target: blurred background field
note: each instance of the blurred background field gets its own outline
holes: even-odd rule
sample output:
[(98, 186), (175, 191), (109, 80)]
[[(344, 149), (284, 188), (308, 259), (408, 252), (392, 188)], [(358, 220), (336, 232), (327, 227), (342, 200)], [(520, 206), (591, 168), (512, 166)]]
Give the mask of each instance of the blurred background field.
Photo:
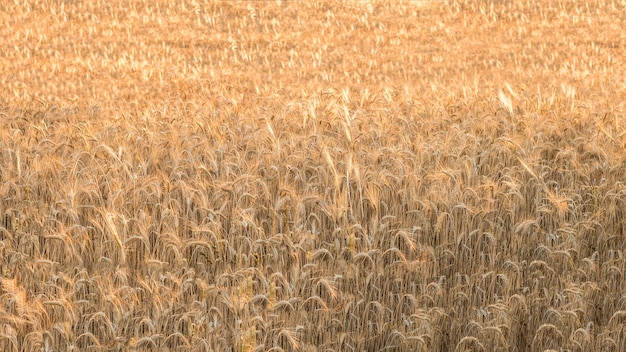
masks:
[(626, 349), (626, 269), (624, 131), (626, 4), (618, 1), (329, 1), (97, 1), (30, 0), (0, 3), (0, 346), (5, 351), (134, 350), (252, 351), (468, 351), (621, 351)]
[(3, 105), (24, 104), (39, 100), (67, 105), (88, 103), (153, 105), (154, 101), (177, 99), (201, 104), (216, 90), (225, 95), (239, 93), (250, 97), (277, 94), (299, 95), (332, 88), (372, 89), (389, 88), (408, 91), (415, 97), (440, 99), (449, 95), (481, 95), (508, 82), (517, 89), (547, 95), (562, 91), (562, 86), (573, 88), (579, 97), (592, 101), (624, 98), (623, 44), (626, 34), (623, 30), (623, 4), (613, 1), (599, 1), (589, 5), (571, 1), (516, 2), (492, 1), (431, 2), (428, 6), (408, 2), (346, 1), (341, 2), (211, 1), (118, 1), (27, 1), (2, 5), (2, 67)]

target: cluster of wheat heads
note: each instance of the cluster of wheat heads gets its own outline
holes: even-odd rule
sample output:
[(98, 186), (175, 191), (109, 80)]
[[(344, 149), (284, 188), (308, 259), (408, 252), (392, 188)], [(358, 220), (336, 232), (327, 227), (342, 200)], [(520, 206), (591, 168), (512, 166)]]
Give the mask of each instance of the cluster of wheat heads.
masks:
[(237, 351), (422, 350), (623, 350), (625, 346), (626, 300), (623, 204), (626, 199), (622, 111), (571, 109), (566, 96), (478, 97), (459, 104), (440, 107), (397, 92), (370, 93), (366, 91), (316, 93), (299, 99), (267, 98), (244, 110), (234, 97), (215, 97), (220, 111), (173, 101), (168, 106), (127, 115), (86, 117), (88, 110), (54, 108), (2, 110), (1, 166), (2, 189), (0, 344), (4, 350), (233, 350)]

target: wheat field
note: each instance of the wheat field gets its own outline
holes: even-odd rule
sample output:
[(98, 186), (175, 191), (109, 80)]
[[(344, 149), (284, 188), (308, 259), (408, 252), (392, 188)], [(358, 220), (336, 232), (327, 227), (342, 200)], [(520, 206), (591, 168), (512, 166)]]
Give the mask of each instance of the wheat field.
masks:
[(586, 2), (573, 0), (503, 1), (492, 0), (408, 1), (20, 0), (0, 5), (0, 350), (18, 351), (626, 351), (626, 121), (623, 110), (626, 93), (626, 2), (614, 0)]

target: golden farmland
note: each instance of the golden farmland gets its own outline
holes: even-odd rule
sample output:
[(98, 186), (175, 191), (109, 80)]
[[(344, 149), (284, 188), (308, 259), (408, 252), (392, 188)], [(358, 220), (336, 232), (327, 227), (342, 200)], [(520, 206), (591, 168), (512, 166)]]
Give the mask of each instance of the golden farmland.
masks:
[(625, 3), (617, 1), (428, 1), (97, 1), (28, 0), (0, 5), (0, 347), (3, 351), (212, 351), (622, 351), (626, 349), (626, 175), (623, 101), (626, 97)]

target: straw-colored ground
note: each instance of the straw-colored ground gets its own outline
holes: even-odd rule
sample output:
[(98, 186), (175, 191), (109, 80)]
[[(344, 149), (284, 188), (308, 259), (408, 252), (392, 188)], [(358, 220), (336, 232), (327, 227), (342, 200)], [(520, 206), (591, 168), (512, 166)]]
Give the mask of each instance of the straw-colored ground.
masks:
[(26, 0), (0, 4), (0, 348), (4, 351), (421, 351), (626, 351), (626, 122), (622, 108), (626, 93), (626, 5), (619, 1), (544, 0), (540, 1), (236, 1)]

